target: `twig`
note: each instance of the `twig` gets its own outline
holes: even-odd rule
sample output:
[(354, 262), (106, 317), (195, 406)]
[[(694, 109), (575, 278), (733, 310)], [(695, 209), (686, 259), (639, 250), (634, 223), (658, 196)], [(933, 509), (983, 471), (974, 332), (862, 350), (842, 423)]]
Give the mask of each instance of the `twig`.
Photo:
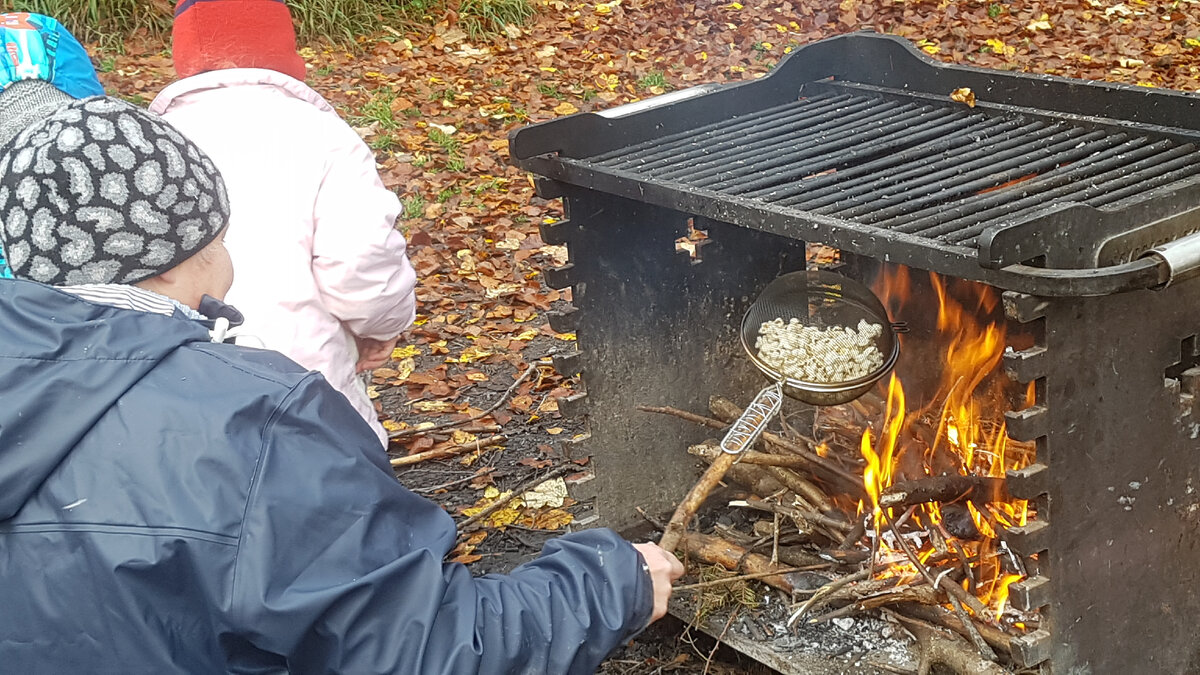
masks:
[(943, 665), (958, 673), (971, 673), (975, 675), (1002, 675), (1010, 671), (994, 663), (983, 659), (977, 654), (971, 651), (969, 646), (953, 635), (921, 621), (884, 609), (882, 611), (904, 626), (917, 640), (920, 653), (919, 674), (923, 675), (930, 672), (933, 665)]
[(784, 515), (794, 519), (802, 520), (844, 533), (852, 528), (852, 524), (813, 511), (771, 503), (756, 499), (730, 501), (729, 506), (751, 508), (757, 510)]
[(904, 538), (895, 524), (884, 511), (883, 517), (888, 524), (905, 554), (913, 565), (930, 584), (934, 589), (941, 588), (946, 591), (948, 598), (967, 632), (971, 641), (980, 655), (989, 661), (997, 661), (996, 654), (982, 637), (964, 610), (957, 594), (951, 591), (951, 587), (963, 590), (951, 581), (946, 587), (940, 583), (946, 580), (944, 575), (935, 578), (921, 562), (909, 543)]
[(713, 657), (723, 641), (728, 631), (739, 612), (740, 607), (735, 607), (730, 614), (719, 636), (717, 636), (716, 641), (706, 658), (705, 667), (701, 675), (707, 675), (711, 666)]
[(811, 597), (802, 604), (788, 619), (787, 625), (790, 629), (811, 608), (815, 606), (817, 602), (823, 600), (845, 586), (869, 578), (871, 570), (867, 568), (854, 574), (843, 577), (822, 587)]
[(475, 472), (469, 476), (437, 485), (417, 488), (412, 488), (411, 491), (420, 494), (426, 494), (434, 492), (441, 489), (444, 489), (468, 482), (496, 471), (496, 467), (486, 467)]
[(460, 533), (465, 533), (473, 526), (504, 506), (514, 498), (530, 490), (547, 481), (567, 473), (577, 467), (571, 464), (565, 464), (557, 467), (546, 474), (525, 482), (505, 496), (498, 499), (483, 510), (458, 524), (457, 528)]
[(505, 435), (498, 435), (482, 440), (476, 440), (470, 443), (426, 451), (406, 456), (390, 459), (391, 466), (396, 467), (413, 465), (427, 460), (444, 458), (500, 444), (508, 440)]
[(455, 427), (478, 420), (490, 414), (502, 406), (522, 382), (535, 372), (539, 364), (536, 360), (525, 371), (505, 392), (493, 405), (483, 412), (462, 420), (451, 421), (425, 428), (415, 428), (402, 430), (389, 434), (389, 440), (393, 440), (426, 433), (437, 430)]
[(677, 585), (673, 587), (673, 592), (690, 591), (747, 580), (754, 580), (769, 576), (822, 569), (827, 569), (829, 565), (811, 565), (809, 566), (781, 568), (776, 570), (749, 574), (745, 574), (713, 580), (684, 585)]
[(673, 416), (707, 427), (717, 429), (723, 429), (729, 426), (729, 424), (710, 418), (667, 406), (648, 406), (638, 405), (637, 410), (647, 412), (669, 415)]

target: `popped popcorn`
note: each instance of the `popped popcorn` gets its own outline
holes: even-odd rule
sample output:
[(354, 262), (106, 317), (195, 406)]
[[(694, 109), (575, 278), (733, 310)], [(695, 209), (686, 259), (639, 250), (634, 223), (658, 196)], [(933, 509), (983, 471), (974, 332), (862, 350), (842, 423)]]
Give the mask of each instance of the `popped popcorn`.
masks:
[(756, 354), (769, 366), (786, 377), (806, 382), (829, 384), (843, 383), (867, 376), (883, 366), (884, 356), (874, 342), (883, 333), (882, 325), (860, 320), (856, 328), (838, 326), (822, 327), (808, 325), (795, 318), (788, 320), (777, 318), (761, 325), (755, 344)]

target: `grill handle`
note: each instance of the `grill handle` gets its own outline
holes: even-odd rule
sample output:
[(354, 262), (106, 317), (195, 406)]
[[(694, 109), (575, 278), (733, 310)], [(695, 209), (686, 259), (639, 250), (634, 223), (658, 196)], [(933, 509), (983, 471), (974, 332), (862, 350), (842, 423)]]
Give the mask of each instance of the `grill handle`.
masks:
[(620, 118), (710, 93), (725, 86), (721, 83), (711, 83), (678, 90), (595, 112), (599, 116), (610, 119)]
[(1200, 233), (1193, 233), (1145, 252), (1140, 258), (1154, 260), (1165, 273), (1166, 281), (1158, 288), (1164, 288), (1171, 283), (1185, 280), (1200, 275)]

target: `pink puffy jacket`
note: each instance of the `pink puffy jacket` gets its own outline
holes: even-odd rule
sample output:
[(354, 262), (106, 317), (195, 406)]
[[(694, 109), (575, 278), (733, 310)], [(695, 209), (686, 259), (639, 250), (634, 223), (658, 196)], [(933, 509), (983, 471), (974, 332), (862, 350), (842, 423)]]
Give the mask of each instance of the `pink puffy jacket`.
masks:
[(404, 236), (393, 227), (400, 208), (398, 198), (381, 184), (372, 151), (320, 95), (297, 79), (266, 69), (228, 69), (206, 72), (171, 84), (156, 97), (149, 108), (167, 119), (211, 156), (226, 180), (231, 204), (231, 224), (225, 240), (235, 267), (235, 282), (226, 300), (244, 313), (247, 321), (239, 333), (260, 338), (267, 348), (282, 352), (306, 368), (320, 371), (372, 426), (386, 447), (386, 436), (361, 380), (354, 374), (358, 355), (353, 335), (380, 340), (395, 338), (413, 322), (415, 274), (407, 258)]

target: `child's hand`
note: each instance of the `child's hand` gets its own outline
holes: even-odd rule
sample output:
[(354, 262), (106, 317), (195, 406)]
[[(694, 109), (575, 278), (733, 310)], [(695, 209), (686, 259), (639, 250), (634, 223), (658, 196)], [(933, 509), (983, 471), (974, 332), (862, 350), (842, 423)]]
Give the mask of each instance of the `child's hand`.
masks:
[(384, 341), (355, 336), (359, 359), (356, 365), (356, 372), (361, 373), (381, 367), (388, 361), (399, 337)]

